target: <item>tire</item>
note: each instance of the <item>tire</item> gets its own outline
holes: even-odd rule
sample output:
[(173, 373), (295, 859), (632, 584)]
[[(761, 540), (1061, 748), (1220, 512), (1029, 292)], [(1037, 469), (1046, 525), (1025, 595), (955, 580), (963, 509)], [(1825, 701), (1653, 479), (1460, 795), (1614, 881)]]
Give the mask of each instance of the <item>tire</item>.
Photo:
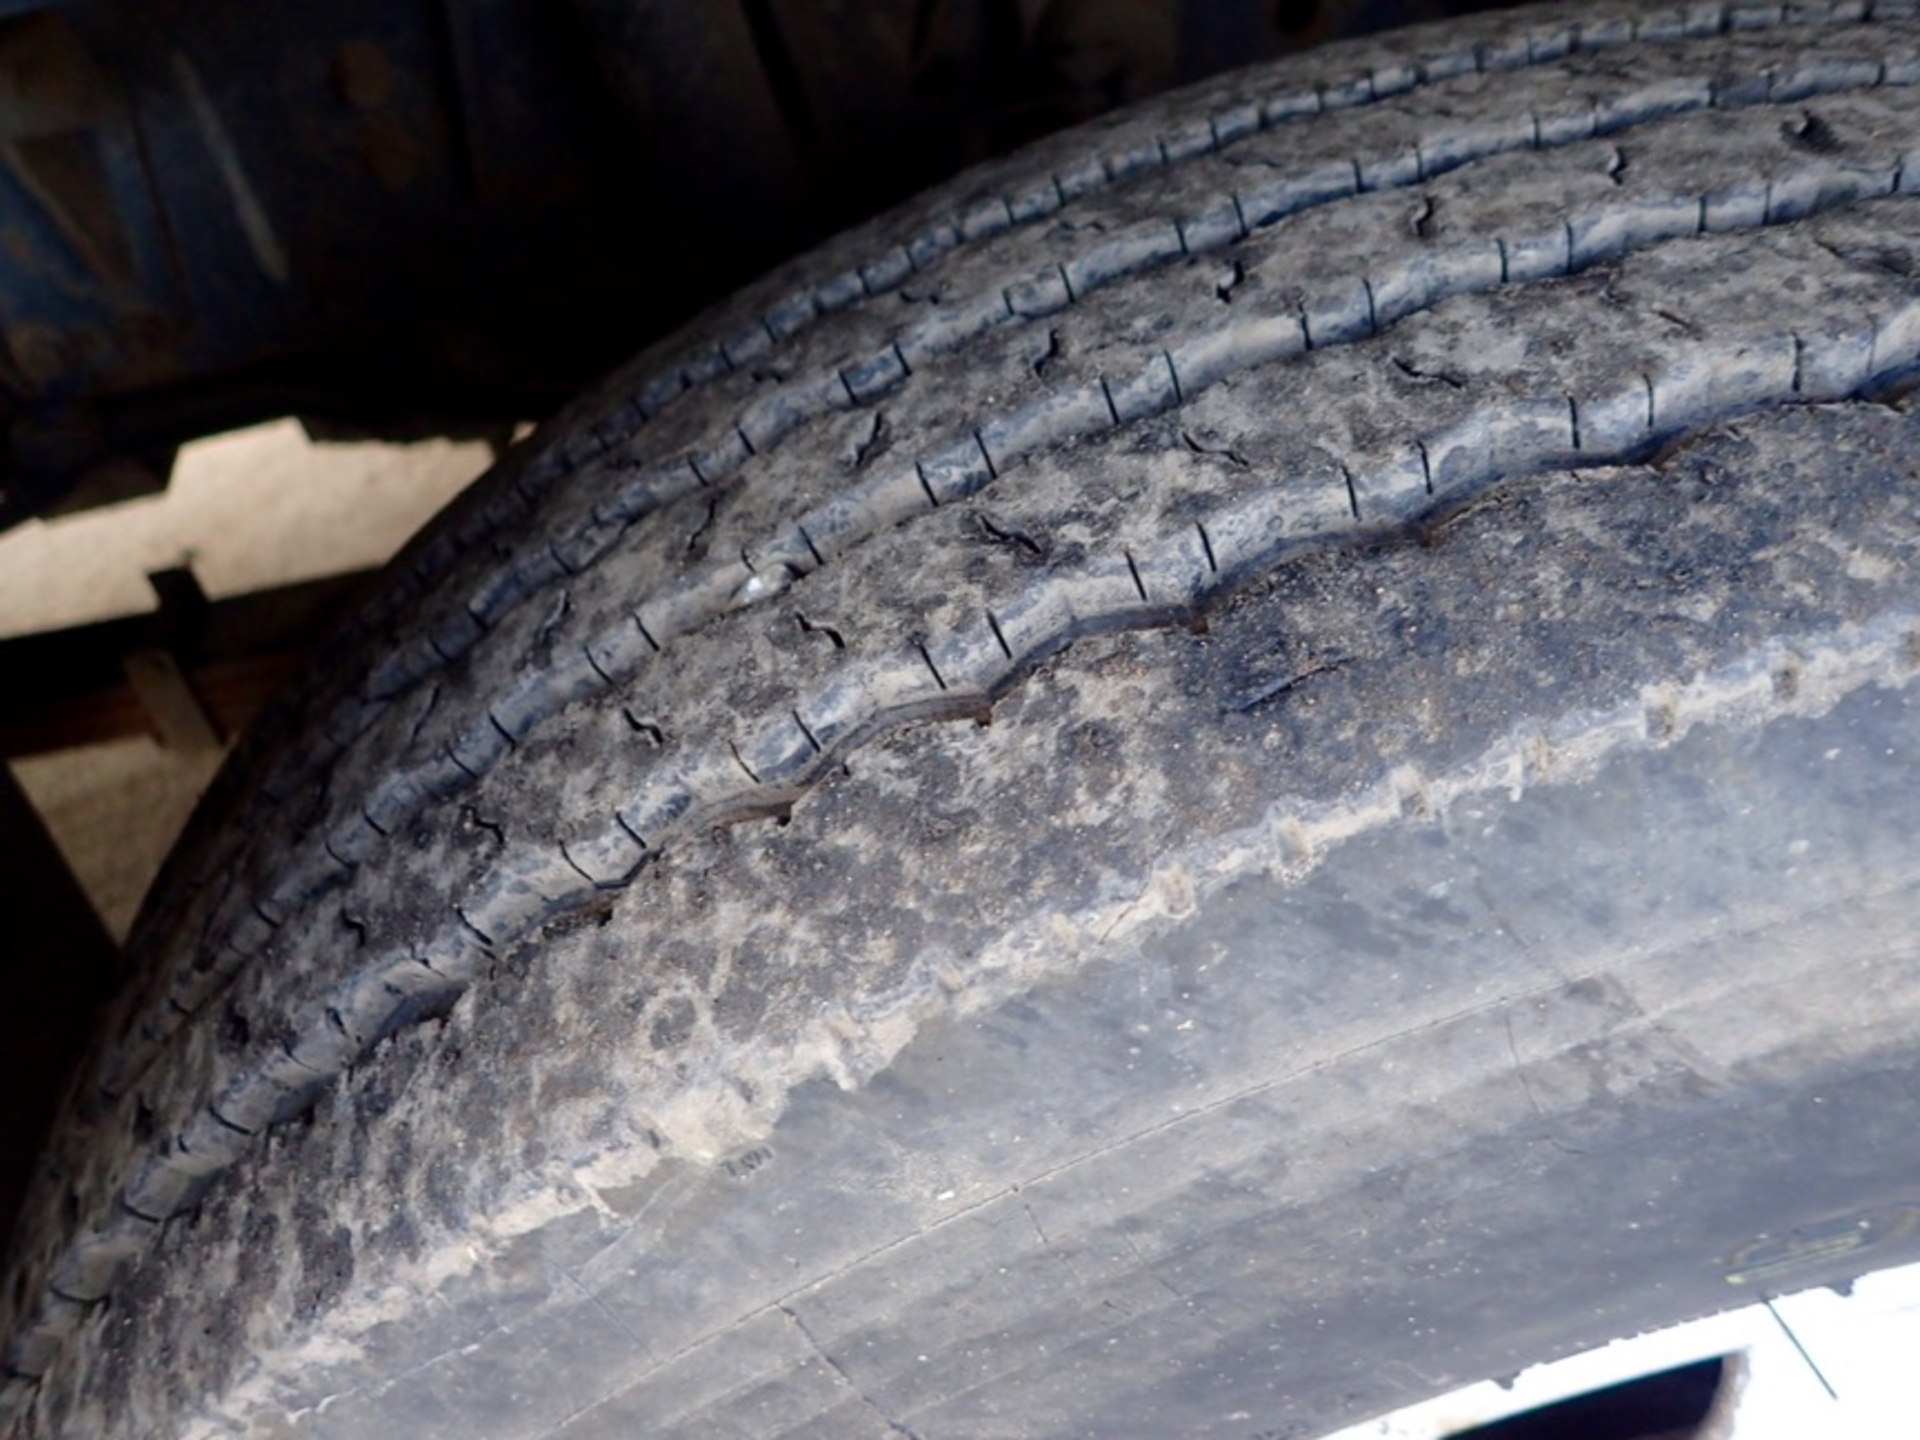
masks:
[(1310, 1436), (1439, 1390), (1779, 1289), (1838, 1282), (1920, 1252), (1911, 1148), (1920, 1021), (1920, 754), (1920, 421), (1904, 390), (1920, 359), (1920, 22), (1906, 4), (1535, 9), (1343, 46), (1179, 94), (977, 172), (791, 266), (636, 363), (533, 439), (415, 544), (316, 673), (235, 759), (135, 930), (135, 967), (14, 1244), (5, 1301), (10, 1435)]

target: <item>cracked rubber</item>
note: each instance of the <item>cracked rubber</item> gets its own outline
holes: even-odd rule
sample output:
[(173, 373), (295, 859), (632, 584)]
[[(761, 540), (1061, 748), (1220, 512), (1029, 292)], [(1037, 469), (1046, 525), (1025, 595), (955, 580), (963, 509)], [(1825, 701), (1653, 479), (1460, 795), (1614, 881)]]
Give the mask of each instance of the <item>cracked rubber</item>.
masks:
[(1920, 1200), (1904, 1170), (1920, 1004), (1914, 675), (1920, 656), (1920, 112), (1920, 21), (1906, 4), (1526, 10), (1348, 45), (1183, 92), (974, 173), (790, 266), (639, 360), (536, 436), (416, 542), (317, 672), (235, 759), (135, 931), (136, 975), (76, 1093), (8, 1259), (0, 1417), (11, 1436), (1312, 1435), (1435, 1391), (1777, 1288), (1842, 1280), (1914, 1249)]

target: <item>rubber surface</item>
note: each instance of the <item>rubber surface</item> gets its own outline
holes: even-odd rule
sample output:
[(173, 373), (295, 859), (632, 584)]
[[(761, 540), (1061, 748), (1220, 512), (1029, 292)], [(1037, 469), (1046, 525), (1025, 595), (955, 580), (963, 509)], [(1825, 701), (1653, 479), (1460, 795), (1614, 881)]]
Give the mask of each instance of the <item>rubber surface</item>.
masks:
[[(1898, 1247), (1913, 1229), (1886, 1125), (1911, 1113), (1913, 888), (1916, 429), (1901, 390), (1920, 357), (1913, 235), (1920, 232), (1920, 29), (1905, 8), (1538, 11), (1353, 46), (1190, 92), (980, 173), (799, 263), (587, 399), (418, 544), (330, 666), (244, 756), (137, 933), (147, 969), (82, 1090), (9, 1274), (7, 1395), (19, 1433), (688, 1434), (1311, 1434), (1388, 1402), (1710, 1305), (1750, 1238), (1833, 1224)], [(1845, 1118), (1810, 1132), (1791, 1117), (1817, 1101)], [(1438, 1305), (1500, 1323), (1417, 1320)]]

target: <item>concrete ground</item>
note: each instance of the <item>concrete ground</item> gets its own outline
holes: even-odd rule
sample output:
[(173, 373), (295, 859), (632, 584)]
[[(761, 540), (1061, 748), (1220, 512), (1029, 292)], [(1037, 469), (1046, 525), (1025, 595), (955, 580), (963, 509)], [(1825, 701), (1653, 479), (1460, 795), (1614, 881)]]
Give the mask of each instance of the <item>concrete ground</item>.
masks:
[[(210, 598), (222, 597), (380, 563), (489, 463), (484, 445), (430, 442), (407, 446), (311, 444), (295, 422), (288, 421), (200, 441), (183, 449), (170, 489), (161, 495), (48, 521), (33, 521), (0, 535), (0, 638), (150, 610), (156, 600), (144, 577), (152, 571), (189, 562)], [(122, 939), (162, 858), (218, 765), (219, 755), (169, 752), (150, 739), (135, 739), (14, 761), (12, 771), (44, 820), (112, 936)]]

